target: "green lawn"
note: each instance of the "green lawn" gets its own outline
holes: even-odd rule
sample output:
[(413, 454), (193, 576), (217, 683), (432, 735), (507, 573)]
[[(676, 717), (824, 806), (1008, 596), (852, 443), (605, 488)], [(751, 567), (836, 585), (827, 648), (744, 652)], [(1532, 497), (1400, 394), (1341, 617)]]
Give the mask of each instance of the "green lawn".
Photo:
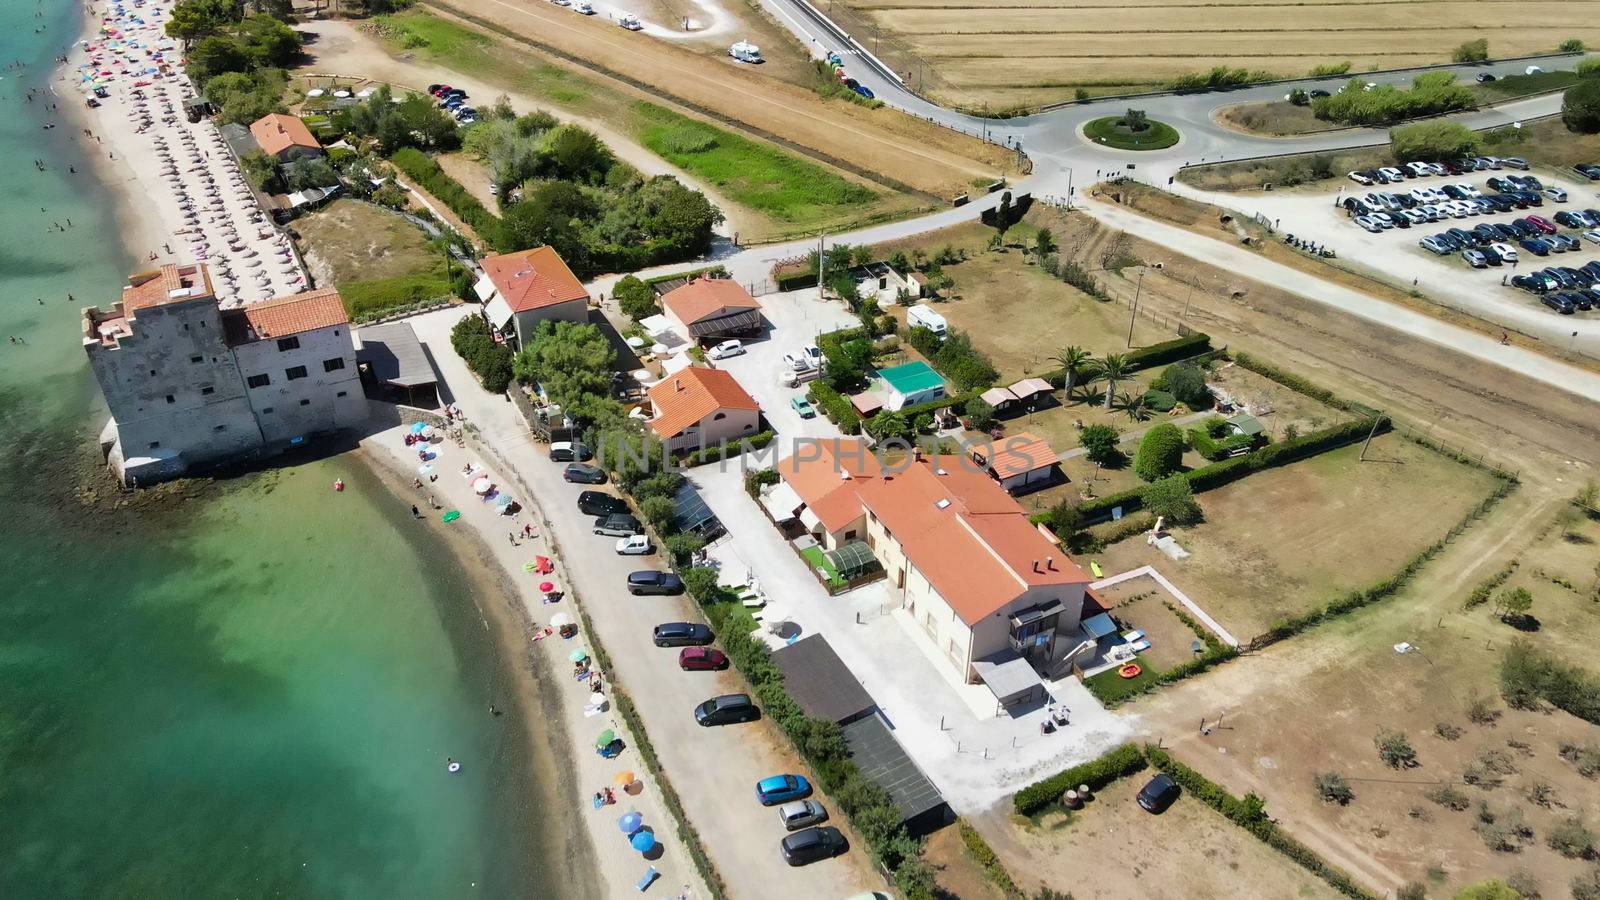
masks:
[(1105, 671), (1085, 679), (1083, 683), (1103, 705), (1109, 708), (1117, 704), (1124, 698), (1145, 689), (1146, 685), (1153, 683), (1161, 673), (1141, 655), (1136, 655), (1134, 660), (1141, 668), (1141, 673), (1133, 678), (1123, 679), (1119, 674), (1120, 666)]
[(392, 277), (348, 282), (337, 285), (347, 312), (353, 321), (361, 321), (414, 308), (452, 295), (452, 287), (443, 275), (443, 266), (438, 266), (437, 271)]
[(822, 568), (828, 575), (830, 586), (843, 586), (845, 582), (820, 547), (813, 546), (800, 551), (803, 557), (813, 569)]
[(843, 178), (814, 163), (697, 120), (691, 119), (647, 101), (633, 103), (639, 122), (636, 134), (646, 147), (696, 177), (709, 182), (729, 198), (788, 224), (832, 216), (842, 210), (872, 201), (877, 196), (872, 190)]
[(1180, 137), (1178, 131), (1167, 124), (1151, 119), (1147, 121), (1148, 127), (1139, 133), (1131, 132), (1120, 124), (1121, 116), (1110, 116), (1090, 121), (1084, 127), (1085, 136), (1100, 145), (1119, 149), (1136, 151), (1165, 149), (1177, 143)]

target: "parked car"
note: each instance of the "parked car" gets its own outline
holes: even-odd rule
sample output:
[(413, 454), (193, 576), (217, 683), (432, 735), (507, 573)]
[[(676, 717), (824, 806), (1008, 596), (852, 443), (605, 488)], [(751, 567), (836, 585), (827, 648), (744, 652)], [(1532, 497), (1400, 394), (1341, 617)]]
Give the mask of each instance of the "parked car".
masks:
[(616, 546), (616, 553), (620, 555), (647, 555), (653, 552), (654, 548), (648, 535), (640, 533), (636, 533), (618, 539)]
[(1519, 241), (1519, 245), (1522, 249), (1541, 257), (1546, 256), (1551, 252), (1552, 246), (1537, 238), (1528, 238)]
[(1169, 807), (1178, 797), (1180, 793), (1179, 787), (1174, 780), (1163, 772), (1153, 777), (1137, 794), (1136, 801), (1140, 807), (1153, 814), (1159, 814)]
[(1558, 231), (1557, 227), (1550, 221), (1540, 216), (1527, 216), (1526, 221), (1540, 231), (1546, 234), (1553, 234)]
[(607, 478), (605, 471), (596, 465), (575, 462), (568, 465), (563, 472), (563, 480), (569, 483), (596, 484), (602, 484), (606, 482)]
[(1546, 240), (1552, 243), (1558, 251), (1569, 251), (1581, 249), (1581, 242), (1577, 239), (1569, 235), (1561, 234), (1547, 236)]
[(1486, 72), (1476, 74), (1476, 81), (1479, 83), (1489, 83), (1497, 80), (1496, 75)]
[(1572, 167), (1576, 173), (1592, 181), (1600, 180), (1600, 165), (1590, 164), (1577, 164)]
[(584, 514), (594, 516), (608, 515), (616, 513), (627, 513), (629, 508), (626, 502), (620, 498), (615, 496), (596, 491), (583, 491), (579, 496), (577, 501), (579, 510)]
[(782, 855), (788, 865), (796, 867), (831, 858), (844, 852), (847, 848), (847, 841), (839, 830), (829, 826), (823, 826), (804, 829), (785, 836), (780, 843)]
[(1378, 233), (1385, 229), (1376, 220), (1370, 216), (1356, 216), (1354, 222), (1359, 226), (1370, 233)]
[(792, 801), (807, 798), (811, 793), (811, 786), (804, 776), (789, 774), (783, 774), (766, 777), (760, 780), (756, 786), (757, 799), (764, 806), (773, 806)]
[(725, 654), (713, 648), (701, 647), (685, 647), (679, 654), (678, 662), (681, 669), (687, 671), (712, 670), (719, 670), (727, 668), (729, 661)]
[(651, 570), (643, 570), (630, 573), (627, 577), (627, 586), (632, 595), (680, 595), (684, 589), (682, 581), (676, 574)]
[(1573, 314), (1576, 308), (1562, 296), (1547, 294), (1540, 299), (1547, 306), (1561, 314)]
[(678, 622), (670, 622), (657, 625), (653, 630), (653, 641), (656, 647), (700, 647), (711, 643), (714, 638), (712, 631), (707, 625), (700, 623)]
[(598, 516), (593, 522), (593, 530), (594, 534), (624, 537), (643, 533), (643, 529), (638, 519), (629, 513), (612, 513)]
[[(709, 727), (754, 721), (760, 718), (760, 712), (749, 696), (744, 694), (731, 694), (712, 698), (697, 706), (694, 713), (697, 723), (705, 727)], [(773, 802), (782, 802), (790, 797), (784, 797)]]
[(1366, 171), (1353, 171), (1347, 174), (1349, 179), (1361, 185), (1370, 185), (1374, 184), (1376, 179), (1374, 173)]
[(1503, 261), (1515, 263), (1518, 259), (1518, 255), (1516, 250), (1508, 244), (1501, 242), (1497, 242), (1490, 245)]
[(1554, 186), (1543, 187), (1542, 193), (1555, 202), (1561, 203), (1568, 201), (1568, 193), (1560, 187)]
[(1492, 244), (1487, 244), (1478, 248), (1478, 252), (1482, 254), (1489, 266), (1498, 266), (1502, 265), (1504, 261), (1500, 255), (1494, 250)]
[(816, 411), (805, 395), (796, 395), (791, 398), (790, 404), (793, 410), (803, 419), (809, 419), (815, 417)]
[(745, 352), (742, 342), (736, 339), (730, 339), (716, 345), (707, 351), (707, 356), (713, 360), (719, 360), (741, 355)]
[(1525, 171), (1530, 168), (1530, 164), (1525, 159), (1517, 157), (1502, 158), (1501, 162), (1507, 167)]
[(592, 459), (592, 451), (580, 442), (563, 441), (551, 443), (549, 451), (549, 460), (559, 462), (584, 462)]
[(1583, 237), (1584, 239), (1596, 244), (1600, 244), (1600, 230), (1588, 230), (1583, 233)]
[(1465, 249), (1461, 253), (1464, 260), (1473, 268), (1486, 268), (1488, 264), (1486, 259), (1483, 253), (1476, 249)]
[(1438, 255), (1449, 255), (1452, 251), (1451, 247), (1437, 236), (1430, 236), (1424, 238), (1419, 241), (1419, 245), (1428, 250)]
[(789, 802), (781, 805), (778, 809), (780, 820), (786, 831), (793, 831), (820, 824), (828, 819), (828, 814), (825, 808), (820, 802), (808, 799)]

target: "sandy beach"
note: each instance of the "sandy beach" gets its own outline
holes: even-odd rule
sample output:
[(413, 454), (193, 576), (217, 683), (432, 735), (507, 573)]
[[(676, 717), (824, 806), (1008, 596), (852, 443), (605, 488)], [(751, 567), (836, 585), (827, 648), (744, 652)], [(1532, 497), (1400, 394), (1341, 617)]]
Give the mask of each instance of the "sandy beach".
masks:
[[(529, 711), (566, 735), (573, 752), (564, 765), (574, 779), (576, 806), (564, 814), (551, 812), (585, 837), (593, 856), (593, 878), (604, 887), (595, 896), (641, 896), (634, 886), (650, 867), (658, 876), (643, 896), (650, 898), (704, 898), (709, 896), (685, 849), (677, 840), (676, 827), (634, 745), (635, 740), (609, 701), (609, 673), (600, 672), (591, 662), (584, 677), (577, 677), (572, 656), (589, 646), (569, 600), (547, 603), (541, 585), (548, 583), (559, 593), (565, 588), (561, 563), (540, 530), (535, 498), (469, 440), (463, 448), (446, 439), (427, 445), (436, 458), (422, 464), (416, 449), (405, 444), (406, 426), (396, 426), (366, 437), (361, 444), (366, 457), (389, 472), (389, 485), (415, 502), (422, 518), (416, 524), (469, 551), (496, 572), (506, 589), (502, 598), (480, 597), (480, 608), (500, 624), (495, 628), (508, 636), (510, 656), (521, 661), (536, 694)], [(639, 813), (642, 831), (653, 835), (658, 844), (647, 853), (635, 850), (618, 822), (629, 812)], [(609, 730), (621, 739), (624, 750), (613, 760), (595, 753), (596, 737)], [(524, 508), (515, 515), (502, 514), (496, 504), (503, 493)], [(568, 640), (551, 625), (568, 620), (581, 629)], [(592, 797), (609, 789), (614, 802), (595, 807)], [(541, 575), (536, 567), (540, 556), (550, 560), (554, 571)], [(458, 510), (461, 516), (446, 524), (443, 513)], [(618, 775), (631, 772), (636, 777), (625, 783)], [(493, 489), (480, 495), (484, 478)], [(421, 465), (432, 466), (430, 473), (420, 474)], [(524, 537), (525, 525), (533, 530), (533, 537)]]
[(189, 123), (183, 106), (196, 95), (183, 70), (181, 50), (164, 32), (172, 0), (151, 0), (136, 6), (90, 6), (84, 33), (72, 47), (53, 91), (72, 113), (77, 138), (91, 143), (87, 155), (104, 162), (98, 174), (118, 195), (122, 208), (136, 212), (119, 219), (132, 227), (129, 243), (147, 248), (137, 263), (151, 267), (166, 262), (204, 262), (210, 265), (219, 298), (225, 307), (295, 293), (308, 288), (308, 280), (287, 238), (262, 210), (216, 125), (210, 119)]

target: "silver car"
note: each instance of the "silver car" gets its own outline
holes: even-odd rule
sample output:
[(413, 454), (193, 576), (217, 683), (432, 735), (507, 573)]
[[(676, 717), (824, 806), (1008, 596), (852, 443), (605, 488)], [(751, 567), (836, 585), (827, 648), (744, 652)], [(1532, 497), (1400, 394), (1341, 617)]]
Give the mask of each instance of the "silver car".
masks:
[(780, 819), (786, 830), (793, 831), (819, 824), (827, 820), (828, 816), (826, 809), (820, 802), (813, 800), (800, 800), (781, 805), (778, 809)]

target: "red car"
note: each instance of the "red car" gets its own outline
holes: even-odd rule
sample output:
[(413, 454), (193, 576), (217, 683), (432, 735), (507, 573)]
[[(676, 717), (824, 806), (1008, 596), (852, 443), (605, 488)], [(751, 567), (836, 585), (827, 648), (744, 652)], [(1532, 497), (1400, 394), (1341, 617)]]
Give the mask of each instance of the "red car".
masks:
[(1540, 231), (1546, 234), (1555, 234), (1558, 230), (1556, 225), (1540, 216), (1528, 216), (1527, 221)]
[(433, 87), (430, 92), (433, 96), (438, 97), (451, 90), (451, 86), (447, 84), (441, 84)]
[(718, 650), (706, 647), (687, 647), (680, 650), (679, 661), (680, 668), (687, 671), (702, 670), (719, 670), (725, 668), (728, 664), (728, 660), (725, 654)]

